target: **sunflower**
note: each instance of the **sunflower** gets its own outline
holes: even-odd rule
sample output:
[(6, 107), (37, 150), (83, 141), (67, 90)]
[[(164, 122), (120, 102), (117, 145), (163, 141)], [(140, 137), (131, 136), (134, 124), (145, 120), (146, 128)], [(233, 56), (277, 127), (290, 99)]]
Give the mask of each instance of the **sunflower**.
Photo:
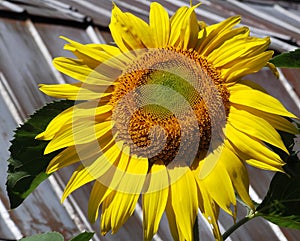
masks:
[(265, 67), (274, 52), (267, 50), (271, 39), (250, 37), (248, 27), (235, 27), (240, 21), (239, 15), (229, 18), (222, 22), (208, 26), (198, 21), (194, 9), (199, 6), (180, 7), (170, 19), (166, 10), (159, 4), (154, 2), (150, 7), (149, 24), (129, 13), (122, 12), (117, 6), (113, 5), (110, 29), (115, 45), (99, 44), (82, 44), (63, 37), (68, 42), (65, 46), (76, 58), (57, 57), (54, 61), (54, 66), (63, 73), (79, 81), (71, 84), (41, 85), (41, 90), (48, 95), (76, 101), (74, 106), (62, 112), (51, 121), (44, 132), (35, 138), (49, 141), (44, 154), (60, 150), (48, 166), (47, 172), (52, 173), (71, 164), (79, 163), (64, 191), (63, 200), (75, 190), (90, 182), (94, 182), (90, 196), (88, 214), (90, 221), (95, 222), (101, 209), (101, 231), (103, 235), (111, 230), (114, 234), (133, 213), (140, 197), (142, 202), (143, 216), (144, 240), (150, 240), (157, 231), (162, 215), (166, 212), (173, 240), (193, 240), (192, 231), (199, 208), (211, 225), (216, 240), (222, 240), (217, 222), (220, 207), (235, 218), (236, 194), (253, 209), (248, 192), (249, 182), (246, 163), (259, 168), (275, 171), (283, 171), (282, 167), (285, 163), (268, 147), (273, 146), (288, 153), (277, 130), (296, 134), (296, 129), (285, 117), (296, 118), (293, 114), (286, 110), (282, 104), (258, 85), (244, 77)]

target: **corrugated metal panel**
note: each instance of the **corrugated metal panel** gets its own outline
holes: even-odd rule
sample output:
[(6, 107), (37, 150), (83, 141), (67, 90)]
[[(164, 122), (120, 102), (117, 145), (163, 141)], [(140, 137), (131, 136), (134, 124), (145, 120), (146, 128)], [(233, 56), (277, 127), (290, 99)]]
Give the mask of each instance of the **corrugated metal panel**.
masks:
[(38, 85), (42, 80), (46, 83), (52, 83), (55, 78), (49, 67), (49, 63), (46, 62), (29, 29), (26, 21), (16, 21), (8, 19), (4, 21), (0, 21), (0, 48), (1, 54), (0, 65), (1, 71), (8, 82), (9, 88), (13, 90), (15, 96), (18, 102), (22, 104), (22, 112), (28, 114), (32, 113), (35, 109), (40, 107), (46, 101), (51, 99), (44, 96), (38, 89)]
[[(90, 186), (88, 185), (78, 190), (62, 206), (59, 201), (59, 195), (75, 167), (66, 168), (62, 170), (53, 178), (43, 183), (25, 202), (22, 206), (7, 213), (1, 206), (1, 202), (8, 210), (8, 202), (5, 189), (5, 184), (9, 142), (12, 138), (12, 132), (15, 127), (37, 108), (51, 99), (39, 92), (37, 85), (43, 83), (72, 82), (73, 80), (58, 73), (51, 65), (51, 58), (58, 56), (72, 56), (66, 51), (62, 50), (63, 40), (57, 39), (60, 34), (83, 43), (88, 43), (95, 39), (99, 42), (112, 42), (111, 36), (107, 30), (112, 5), (110, 1), (100, 0), (83, 1), (79, 0), (65, 0), (61, 1), (53, 0), (17, 0), (9, 3), (10, 7), (1, 0), (0, 5), (0, 94), (0, 108), (1, 112), (0, 121), (0, 199), (0, 236), (11, 238), (51, 230), (61, 231), (67, 239), (84, 229), (94, 229), (97, 234), (93, 240), (142, 240), (141, 215), (139, 208), (116, 235), (100, 236), (99, 221), (92, 225), (88, 223), (86, 217)], [(295, 48), (299, 42), (300, 37), (299, 33), (279, 26), (275, 23), (269, 22), (240, 7), (236, 1), (218, 1), (214, 0), (204, 2), (197, 12), (200, 18), (211, 24), (238, 13), (243, 16), (243, 23), (255, 27), (258, 34), (269, 34), (263, 31), (273, 32), (276, 43), (273, 47), (280, 51)], [(282, 78), (278, 80), (266, 70), (259, 74), (251, 76), (273, 95), (281, 100), (288, 108), (299, 116), (299, 95), (300, 91), (298, 82), (299, 70), (290, 70), (282, 70), (288, 81)], [(265, 221), (256, 219), (240, 229), (232, 235), (231, 240), (297, 240), (300, 232), (287, 229), (275, 229)], [(265, 194), (273, 173), (259, 170), (249, 166), (249, 172), (251, 176), (252, 195), (256, 196), (261, 199)], [(127, 10), (147, 20), (150, 1), (117, 1), (116, 2), (123, 10)], [(159, 234), (154, 240), (172, 240), (165, 215), (161, 222)], [(251, 7), (270, 15), (277, 1), (270, 1), (263, 6), (251, 5), (246, 2), (242, 3), (247, 7)], [(180, 6), (189, 4), (189, 0), (183, 1), (159, 0), (172, 13)], [(221, 212), (220, 224), (224, 229), (228, 228), (232, 223), (232, 218)], [(203, 222), (201, 228), (203, 240), (213, 240), (207, 225)], [(300, 4), (288, 4), (284, 3), (283, 7), (298, 10)], [(284, 21), (285, 11), (279, 11), (277, 6), (276, 16)], [(296, 18), (294, 28), (300, 28)], [(288, 17), (287, 23), (292, 25), (293, 21)], [(60, 20), (53, 24), (54, 19)], [(22, 10), (26, 8), (27, 14)], [(95, 28), (92, 23), (100, 28)], [(243, 211), (238, 216), (242, 217)], [(297, 11), (293, 14), (298, 15)]]
[(27, 14), (38, 17), (54, 18), (56, 19), (71, 20), (80, 22), (84, 22), (85, 20), (85, 16), (77, 12), (73, 9), (68, 8), (68, 6), (65, 6), (56, 1), (50, 1), (30, 0), (18, 0), (13, 2), (22, 8), (25, 9)]
[[(110, 14), (112, 6), (111, 2), (109, 1), (105, 1), (101, 0), (94, 3), (90, 1), (73, 0), (71, 4), (74, 8), (77, 11), (85, 15), (90, 16), (93, 20), (93, 22), (101, 26), (106, 26), (109, 24)], [(63, 0), (60, 2), (69, 3), (71, 2), (67, 0)]]
[(11, 140), (13, 131), (17, 124), (14, 119), (10, 114), (9, 106), (3, 97), (3, 89), (1, 85), (0, 106), (1, 113), (0, 118), (0, 176), (0, 211), (1, 209), (0, 216), (0, 225), (1, 237), (12, 238), (20, 238), (20, 235), (16, 237), (13, 230), (9, 227), (13, 227), (14, 222), (9, 218), (8, 205), (8, 201), (6, 193), (6, 186), (5, 188), (6, 178), (7, 165), (6, 161), (9, 156), (8, 148), (9, 146), (9, 141)]

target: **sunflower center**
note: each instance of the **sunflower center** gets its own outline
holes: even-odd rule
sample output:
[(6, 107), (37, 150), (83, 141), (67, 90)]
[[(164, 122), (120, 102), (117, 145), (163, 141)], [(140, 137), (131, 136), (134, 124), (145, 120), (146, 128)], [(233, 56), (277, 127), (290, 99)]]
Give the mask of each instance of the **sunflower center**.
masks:
[[(150, 166), (157, 161), (162, 161), (166, 166), (176, 159), (183, 161), (185, 165), (190, 165), (196, 156), (202, 151), (208, 151), (212, 137), (223, 140), (222, 126), (228, 113), (229, 93), (220, 77), (220, 73), (195, 51), (187, 51), (171, 48), (165, 49), (152, 49), (136, 53), (136, 57), (133, 62), (118, 79), (110, 103), (114, 107), (113, 116), (115, 123), (115, 130), (119, 139), (129, 146), (132, 154), (148, 158)], [(221, 127), (215, 132), (215, 126)], [(223, 116), (219, 113), (223, 109)]]

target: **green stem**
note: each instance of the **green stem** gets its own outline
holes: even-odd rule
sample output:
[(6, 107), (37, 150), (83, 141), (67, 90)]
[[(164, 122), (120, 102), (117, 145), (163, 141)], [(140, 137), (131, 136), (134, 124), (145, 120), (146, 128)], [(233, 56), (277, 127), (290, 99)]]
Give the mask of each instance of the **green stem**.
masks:
[(228, 229), (222, 236), (223, 240), (225, 240), (236, 230), (241, 226), (247, 222), (255, 217), (256, 217), (255, 213), (250, 213), (249, 215), (240, 220)]

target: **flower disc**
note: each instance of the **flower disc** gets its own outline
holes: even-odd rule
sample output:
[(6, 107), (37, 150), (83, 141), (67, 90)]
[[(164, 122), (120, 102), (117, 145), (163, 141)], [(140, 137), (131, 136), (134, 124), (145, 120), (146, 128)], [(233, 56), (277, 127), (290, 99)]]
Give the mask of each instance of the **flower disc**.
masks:
[[(118, 138), (130, 146), (132, 153), (142, 157), (148, 157), (150, 166), (160, 159), (166, 165), (172, 162), (178, 154), (179, 146), (184, 147), (180, 160), (186, 160), (182, 165), (192, 164), (195, 157), (191, 153), (207, 151), (211, 143), (211, 118), (214, 122), (214, 126), (218, 126), (218, 139), (223, 140), (222, 128), (224, 126), (229, 107), (229, 93), (218, 71), (195, 51), (184, 51), (170, 47), (163, 49), (149, 49), (136, 51), (134, 56), (138, 56), (116, 81), (117, 84), (109, 103), (114, 106), (113, 117), (115, 121), (115, 131), (119, 131)], [(196, 137), (200, 137), (196, 145), (190, 145)], [(226, 106), (226, 111), (222, 113), (224, 109), (219, 106)]]

